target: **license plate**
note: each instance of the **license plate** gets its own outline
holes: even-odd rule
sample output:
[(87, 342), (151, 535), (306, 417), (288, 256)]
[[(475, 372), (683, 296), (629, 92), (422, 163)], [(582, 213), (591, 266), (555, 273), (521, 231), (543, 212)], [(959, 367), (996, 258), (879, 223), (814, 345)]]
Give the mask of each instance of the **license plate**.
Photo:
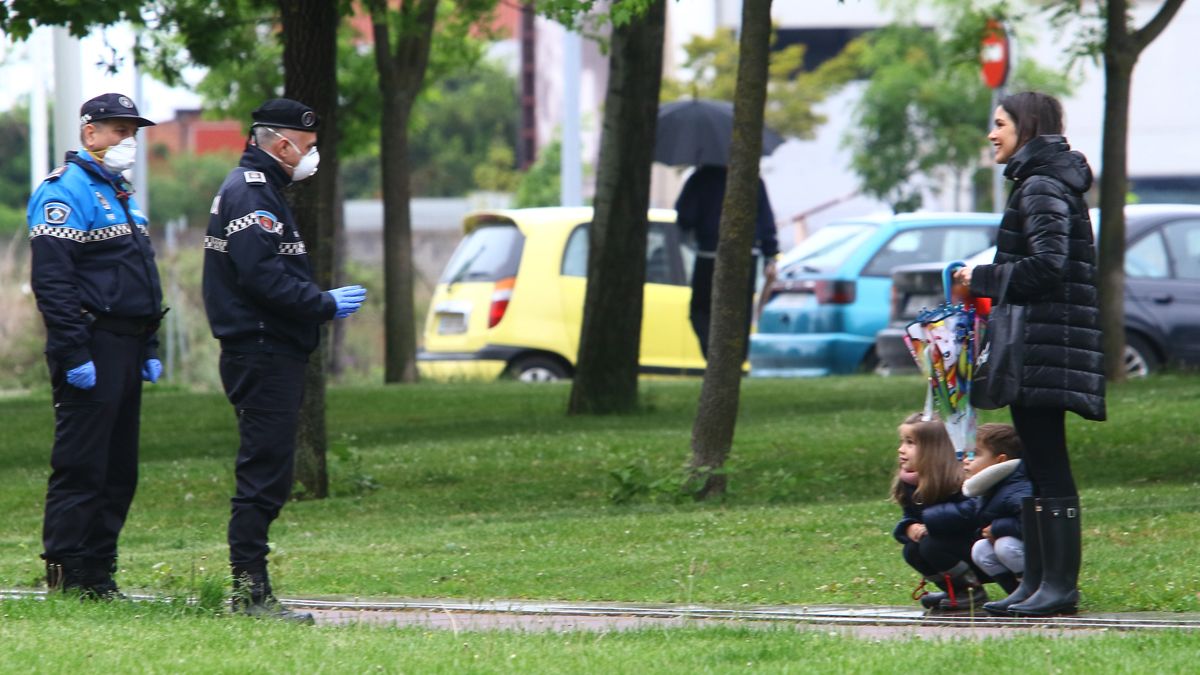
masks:
[(443, 335), (454, 335), (466, 333), (467, 329), (466, 316), (460, 313), (443, 313), (438, 315), (438, 334)]

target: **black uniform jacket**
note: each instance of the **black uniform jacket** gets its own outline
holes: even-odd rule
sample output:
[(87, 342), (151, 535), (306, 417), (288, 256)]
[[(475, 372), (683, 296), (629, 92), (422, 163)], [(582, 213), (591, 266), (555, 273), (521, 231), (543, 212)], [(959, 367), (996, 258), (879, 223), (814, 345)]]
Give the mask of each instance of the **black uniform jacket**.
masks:
[(89, 346), (93, 322), (98, 319), (118, 319), (145, 326), (148, 333), (145, 358), (156, 358), (157, 337), (153, 332), (161, 315), (162, 290), (149, 235), (147, 219), (134, 199), (130, 186), (119, 176), (114, 176), (86, 156), (68, 151), (66, 164), (54, 170), (32, 195), (27, 213), (32, 257), (31, 283), (47, 332), (46, 354), (66, 371), (92, 360)]
[(249, 146), (226, 179), (213, 202), (205, 243), (203, 297), (212, 332), (227, 351), (287, 353), (304, 359), (319, 345), (319, 324), (334, 317), (337, 303), (314, 282), (304, 243), (281, 191), (291, 180), (275, 160), (257, 147)]
[(1004, 174), (1015, 183), (1000, 226), (994, 264), (974, 267), (970, 288), (974, 295), (999, 299), (1005, 268), (1011, 268), (1007, 302), (1026, 306), (1025, 346), (1021, 385), (1016, 405), (1070, 410), (1092, 421), (1106, 419), (1104, 369), (1096, 281), (1096, 254), (1093, 231), (1083, 195), (1092, 184), (1092, 173), (1083, 155), (1071, 150), (1062, 136), (1048, 135), (1034, 138), (1013, 155)]

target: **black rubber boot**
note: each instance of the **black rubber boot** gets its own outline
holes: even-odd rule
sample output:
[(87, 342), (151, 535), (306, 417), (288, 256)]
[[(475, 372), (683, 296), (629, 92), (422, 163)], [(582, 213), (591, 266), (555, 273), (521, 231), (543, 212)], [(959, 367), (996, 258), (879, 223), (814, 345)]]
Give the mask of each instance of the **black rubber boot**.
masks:
[(926, 576), (921, 587), (923, 590), (925, 583), (931, 583), (941, 590), (938, 592), (926, 592), (918, 596), (919, 601), (923, 608), (929, 610), (936, 609), (942, 600), (948, 597), (946, 590), (945, 580), (940, 576)]
[(1041, 584), (1033, 595), (1024, 601), (1010, 605), (1008, 609), (1012, 615), (1036, 617), (1075, 614), (1078, 608), (1079, 596), (1077, 584), (1081, 561), (1081, 529), (1079, 501), (1078, 497), (1062, 498), (1040, 498), (1037, 509), (1043, 567)]
[(973, 611), (978, 611), (988, 598), (987, 594), (982, 584), (968, 563), (961, 560), (956, 566), (942, 573), (943, 577), (948, 588), (947, 597), (940, 602), (937, 609), (942, 612)]
[(265, 567), (258, 569), (241, 569), (234, 567), (233, 572), (233, 591), (231, 607), (233, 613), (258, 618), (265, 618), (311, 625), (315, 623), (313, 615), (307, 612), (296, 612), (286, 608), (274, 597), (267, 572)]
[(997, 616), (1010, 616), (1009, 607), (1025, 600), (1032, 596), (1041, 584), (1043, 560), (1036, 506), (1037, 499), (1033, 497), (1022, 498), (1021, 522), (1024, 551), (1024, 572), (1019, 586), (1004, 599), (985, 603), (984, 610), (990, 614)]

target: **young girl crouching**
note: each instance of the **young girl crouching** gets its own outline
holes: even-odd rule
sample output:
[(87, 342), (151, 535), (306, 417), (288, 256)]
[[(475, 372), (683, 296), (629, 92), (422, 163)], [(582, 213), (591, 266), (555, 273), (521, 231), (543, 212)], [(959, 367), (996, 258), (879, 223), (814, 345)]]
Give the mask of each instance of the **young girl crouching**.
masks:
[(900, 444), (898, 450), (899, 468), (891, 490), (892, 499), (902, 507), (903, 515), (892, 535), (902, 544), (904, 560), (924, 577), (918, 592), (928, 583), (936, 585), (943, 592), (914, 595), (926, 609), (948, 611), (976, 608), (988, 599), (971, 564), (971, 549), (975, 539), (975, 528), (964, 527), (958, 519), (926, 519), (926, 508), (939, 504), (967, 500), (961, 492), (962, 469), (943, 423), (937, 420), (924, 421), (921, 413), (913, 413), (899, 427)]

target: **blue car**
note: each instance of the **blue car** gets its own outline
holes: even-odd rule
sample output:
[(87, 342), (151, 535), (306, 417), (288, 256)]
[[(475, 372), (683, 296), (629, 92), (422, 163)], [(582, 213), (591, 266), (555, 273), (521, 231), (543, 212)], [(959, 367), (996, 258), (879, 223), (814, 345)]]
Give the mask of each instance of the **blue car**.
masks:
[(876, 333), (887, 325), (891, 303), (893, 267), (906, 264), (964, 259), (994, 245), (1000, 214), (970, 213), (919, 213), (863, 217), (831, 223), (811, 235), (779, 261), (777, 280), (763, 292), (770, 293), (749, 346), (752, 377), (804, 377), (872, 371), (879, 365), (874, 346)]

